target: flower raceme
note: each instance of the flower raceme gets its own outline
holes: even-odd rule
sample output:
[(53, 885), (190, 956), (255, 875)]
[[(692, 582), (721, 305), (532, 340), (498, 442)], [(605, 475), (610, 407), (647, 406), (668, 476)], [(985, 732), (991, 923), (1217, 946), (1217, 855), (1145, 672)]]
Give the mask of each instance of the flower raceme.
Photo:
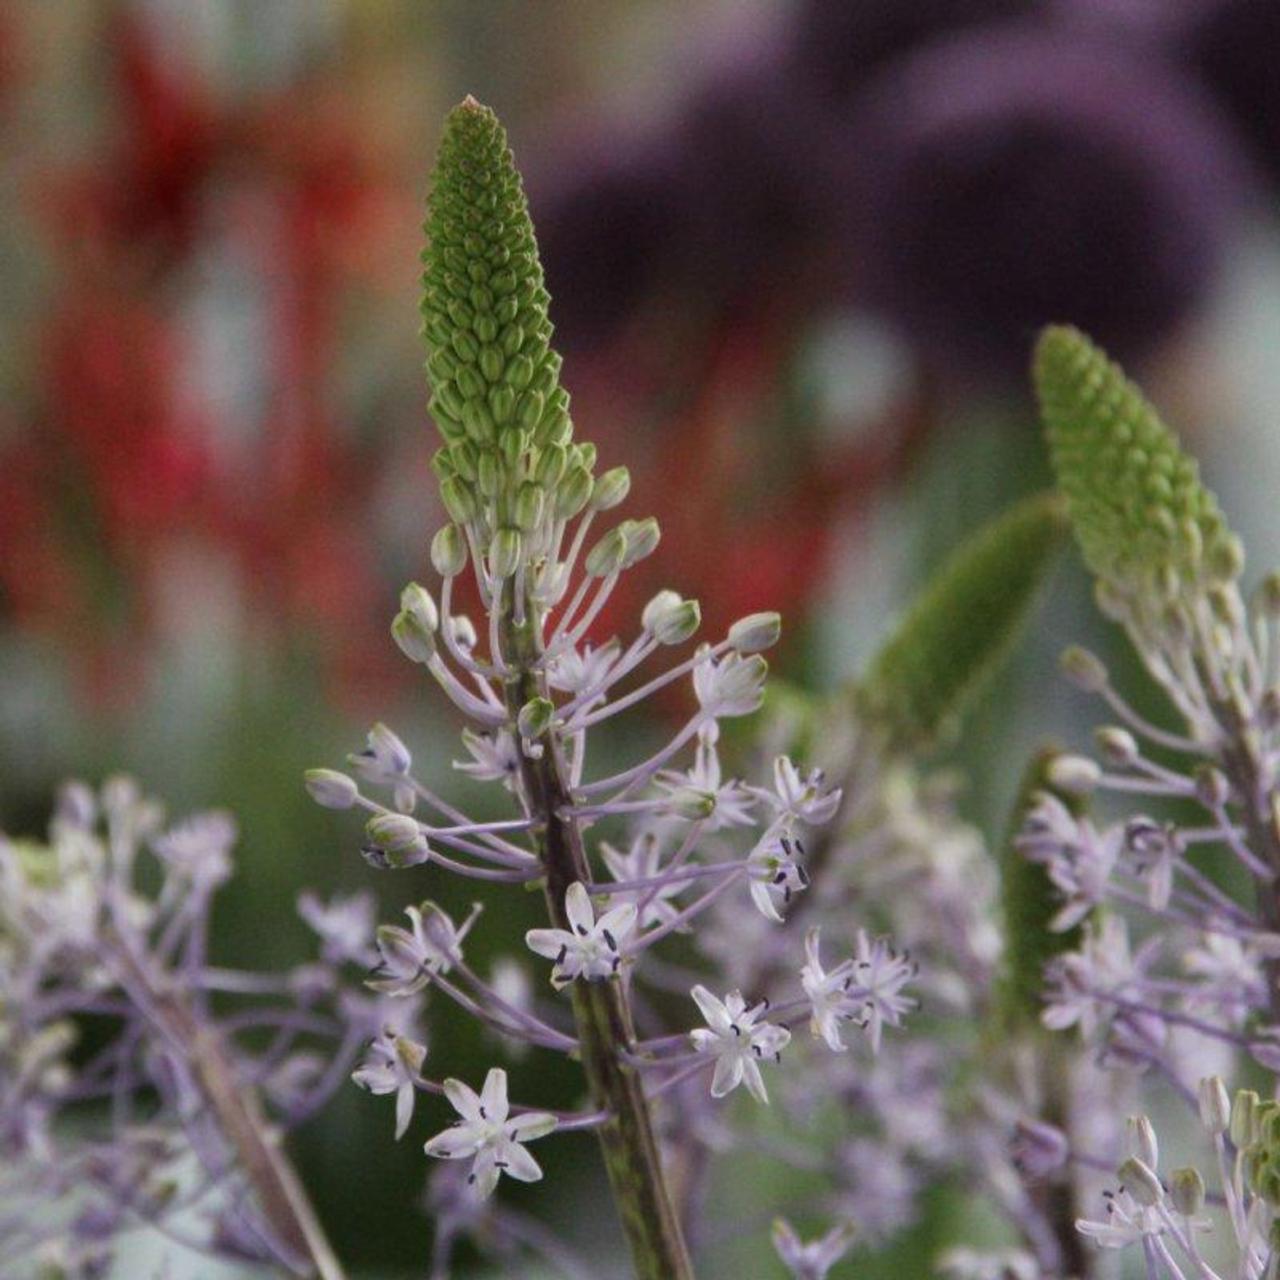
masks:
[[(701, 968), (684, 989), (706, 1024), (682, 1031), (660, 1021), (632, 991), (666, 982), (662, 966), (648, 966), (655, 947), (673, 933), (698, 938), (744, 902), (776, 930), (809, 886), (805, 840), (838, 814), (842, 788), (780, 754), (766, 782), (726, 776), (719, 743), (719, 723), (760, 709), (768, 666), (763, 654), (781, 635), (777, 614), (753, 614), (654, 673), (647, 668), (694, 638), (701, 623), (697, 603), (664, 589), (648, 603), (634, 638), (595, 642), (591, 629), (622, 575), (659, 545), (656, 521), (626, 519), (601, 532), (597, 524), (628, 495), (626, 468), (596, 472), (596, 450), (575, 438), (524, 193), (496, 117), (469, 99), (448, 117), (428, 209), (422, 310), (434, 417), (443, 441), (433, 461), (449, 521), (431, 543), (439, 593), (411, 583), (392, 624), (392, 638), (409, 660), (425, 668), (465, 720), (458, 771), (511, 793), (517, 816), (480, 823), (427, 787), (415, 774), (410, 749), (385, 725), (374, 726), (365, 749), (349, 758), (355, 776), (312, 770), (307, 785), (320, 804), (365, 812), (367, 861), (378, 870), (431, 868), (496, 886), (543, 886), (550, 923), (526, 933), (527, 954), (549, 962), (551, 987), (572, 996), (573, 1024), (541, 998), (511, 999), (467, 964), (462, 947), (477, 913), (458, 926), (433, 904), (407, 908), (410, 929), (386, 924), (375, 933), (380, 965), (368, 985), (389, 1000), (412, 999), (431, 986), (516, 1047), (535, 1046), (582, 1060), (591, 1104), (579, 1113), (531, 1112), (508, 1104), (506, 1072), (495, 1066), (479, 1096), (461, 1082), (425, 1077), (419, 1041), (381, 1034), (357, 1076), (365, 1088), (396, 1096), (398, 1134), (410, 1121), (413, 1090), (445, 1094), (461, 1120), (426, 1144), (427, 1155), (472, 1162), (466, 1193), (474, 1204), (493, 1193), (501, 1173), (534, 1182), (542, 1172), (522, 1144), (555, 1130), (598, 1132), (638, 1275), (648, 1280), (686, 1280), (692, 1273), (656, 1137), (655, 1114), (667, 1125), (702, 1077), (697, 1112), (743, 1085), (759, 1103), (769, 1101), (760, 1065), (775, 1062), (811, 1014), (824, 1052), (831, 1017), (863, 1030), (870, 1051), (913, 1003), (901, 990), (915, 972), (883, 944), (859, 938), (857, 954), (838, 964), (839, 997), (798, 982), (799, 957), (766, 981), (778, 1003), (712, 994), (714, 968)], [(590, 732), (679, 681), (688, 681), (692, 712), (666, 743), (629, 766), (600, 774)], [(472, 573), (485, 616), (477, 624), (454, 612), (459, 576)]]

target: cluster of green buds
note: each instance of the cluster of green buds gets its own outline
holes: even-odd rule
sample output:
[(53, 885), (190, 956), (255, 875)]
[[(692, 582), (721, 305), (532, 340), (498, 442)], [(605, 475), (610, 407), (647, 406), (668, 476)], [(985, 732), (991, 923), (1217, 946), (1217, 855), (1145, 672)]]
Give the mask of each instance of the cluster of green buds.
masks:
[[(444, 578), (458, 574), (471, 554), (483, 590), (493, 600), (506, 580), (522, 574), (524, 593), (543, 607), (562, 598), (568, 582), (558, 553), (567, 523), (586, 511), (604, 511), (624, 501), (631, 481), (624, 466), (595, 477), (595, 446), (574, 441), (568, 394), (560, 380), (561, 358), (552, 348), (549, 303), (523, 188), (500, 123), (493, 112), (468, 97), (446, 120), (425, 227), (422, 315), (432, 390), (430, 409), (444, 442), (432, 461), (451, 523), (438, 532), (432, 550), (434, 565)], [(586, 558), (587, 573), (600, 578), (616, 573), (652, 550), (659, 538), (655, 521), (632, 521), (608, 533)]]
[(1280, 1103), (1273, 1100), (1262, 1100), (1254, 1090), (1237, 1090), (1232, 1106), (1230, 1118), (1230, 1136), (1239, 1153), (1250, 1189), (1275, 1209), (1280, 1209)]

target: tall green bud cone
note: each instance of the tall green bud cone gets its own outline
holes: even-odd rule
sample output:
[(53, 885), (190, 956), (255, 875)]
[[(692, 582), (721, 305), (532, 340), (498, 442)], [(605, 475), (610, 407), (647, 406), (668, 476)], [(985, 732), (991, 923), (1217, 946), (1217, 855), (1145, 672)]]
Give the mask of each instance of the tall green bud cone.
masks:
[(1196, 464), (1136, 386), (1089, 339), (1073, 327), (1055, 326), (1042, 332), (1034, 357), (1034, 379), (1056, 476), (1067, 503), (1071, 522), (1089, 568), (1096, 575), (1105, 608), (1125, 621), (1154, 618), (1165, 605), (1197, 597), (1213, 585), (1235, 580), (1243, 564), (1239, 542), (1229, 529), (1213, 494), (1201, 482)]
[(1049, 923), (1062, 905), (1044, 866), (1027, 858), (1016, 842), (1029, 813), (1044, 793), (1051, 794), (1077, 817), (1083, 816), (1086, 800), (1050, 785), (1049, 769), (1059, 752), (1048, 748), (1031, 759), (1021, 781), (1000, 853), (1000, 897), (1004, 930), (1004, 948), (997, 991), (997, 1020), (1003, 1032), (1039, 1024), (1044, 966), (1055, 956), (1080, 946), (1080, 927), (1053, 933)]
[(891, 748), (905, 750), (928, 747), (944, 736), (979, 690), (1009, 656), (1067, 530), (1061, 503), (1054, 495), (1038, 495), (1021, 502), (990, 523), (958, 548), (928, 583), (871, 664), (854, 696), (862, 718), (885, 733)]
[[(444, 442), (436, 466), (452, 487), (450, 512), (457, 520), (467, 515), (477, 523), (486, 549), (494, 529), (527, 523), (534, 513), (524, 482), (538, 472), (543, 452), (558, 449), (561, 460), (572, 433), (567, 394), (559, 383), (560, 357), (551, 347), (549, 304), (526, 198), (502, 125), (491, 110), (468, 97), (446, 119), (428, 202), (421, 310), (432, 393), (430, 408)], [(544, 477), (564, 467), (555, 460), (541, 469)], [(471, 504), (456, 491), (470, 493)], [(477, 449), (482, 465), (474, 466)]]

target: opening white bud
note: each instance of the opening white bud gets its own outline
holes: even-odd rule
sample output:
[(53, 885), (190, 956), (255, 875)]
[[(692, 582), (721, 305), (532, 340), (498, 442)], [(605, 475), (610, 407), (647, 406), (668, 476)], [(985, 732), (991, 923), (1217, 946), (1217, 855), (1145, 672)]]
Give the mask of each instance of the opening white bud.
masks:
[(605, 472), (596, 480), (592, 503), (594, 509), (600, 511), (612, 509), (624, 501), (629, 492), (631, 481), (628, 467), (618, 466)]
[(468, 557), (467, 544), (460, 528), (454, 524), (446, 524), (435, 534), (431, 546), (431, 558), (433, 566), (438, 574), (444, 578), (454, 577), (465, 568)]
[(1109, 678), (1107, 668), (1095, 654), (1080, 646), (1069, 646), (1062, 654), (1060, 660), (1061, 669), (1068, 680), (1083, 692), (1094, 694), (1101, 692), (1107, 686)]
[(1199, 1083), (1197, 1099), (1201, 1121), (1210, 1134), (1221, 1134), (1229, 1128), (1231, 1116), (1231, 1102), (1224, 1083), (1221, 1077), (1217, 1075), (1203, 1078)]
[(1095, 761), (1079, 755), (1063, 754), (1051, 760), (1046, 772), (1047, 781), (1053, 788), (1075, 795), (1088, 795), (1095, 789), (1101, 779), (1101, 769)]
[(731, 647), (741, 654), (749, 654), (766, 650), (776, 644), (781, 635), (781, 616), (775, 612), (763, 612), (749, 615), (735, 622), (729, 629), (728, 638)]
[(1198, 1214), (1203, 1210), (1206, 1200), (1206, 1189), (1204, 1181), (1199, 1171), (1192, 1167), (1184, 1167), (1173, 1171), (1170, 1180), (1170, 1199), (1177, 1212), (1188, 1217)]
[(668, 803), (668, 810), (675, 816), (690, 821), (699, 821), (712, 817), (716, 806), (716, 796), (711, 792), (691, 787), (681, 787), (671, 793)]
[(352, 807), (358, 796), (358, 788), (353, 779), (338, 771), (322, 768), (306, 770), (304, 777), (306, 788), (314, 801), (325, 808), (340, 810)]
[(1100, 751), (1108, 763), (1120, 767), (1131, 767), (1138, 759), (1140, 755), (1138, 745), (1133, 735), (1125, 729), (1114, 726), (1104, 726), (1095, 731), (1095, 737)]
[(520, 711), (517, 720), (517, 726), (520, 736), (527, 740), (534, 740), (542, 736), (552, 724), (555, 713), (555, 706), (549, 699), (537, 697), (526, 702)]
[(668, 604), (665, 609), (652, 610), (658, 596), (645, 611), (645, 627), (661, 645), (674, 645), (682, 643), (694, 635), (701, 624), (700, 604), (695, 600), (683, 600), (673, 592), (663, 592), (659, 595), (674, 597), (674, 602)]
[(1156, 1173), (1138, 1157), (1130, 1157), (1121, 1163), (1117, 1172), (1120, 1180), (1138, 1204), (1148, 1208), (1154, 1207), (1160, 1203), (1163, 1197), (1163, 1188)]

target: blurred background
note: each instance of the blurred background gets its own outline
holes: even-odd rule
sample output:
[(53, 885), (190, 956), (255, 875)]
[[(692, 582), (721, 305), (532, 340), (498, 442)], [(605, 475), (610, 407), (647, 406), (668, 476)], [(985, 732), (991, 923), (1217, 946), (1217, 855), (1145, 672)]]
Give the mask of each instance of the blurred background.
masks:
[[(41, 829), (57, 779), (131, 770), (176, 808), (220, 803), (241, 816), (241, 871), (222, 904), (216, 946), (229, 961), (288, 966), (307, 944), (293, 907), (298, 888), (376, 885), (388, 919), (424, 887), (372, 876), (357, 855), (356, 822), (312, 809), (299, 784), (305, 766), (337, 763), (385, 718), (416, 748), (426, 775), (448, 781), (457, 725), (386, 634), (400, 586), (430, 572), (426, 542), (443, 519), (432, 480), (415, 296), (423, 196), (442, 113), (469, 91), (502, 114), (531, 192), (578, 431), (635, 475), (631, 513), (658, 515), (665, 541), (600, 621), (602, 637), (624, 627), (659, 585), (699, 596), (712, 629), (753, 608), (781, 608), (789, 625), (779, 669), (799, 685), (829, 691), (856, 673), (897, 608), (959, 536), (1047, 480), (1024, 371), (1038, 325), (1073, 321), (1123, 359), (1190, 440), (1260, 569), (1280, 562), (1280, 451), (1273, 444), (1280, 389), (1280, 6), (1273, 0), (570, 0), (121, 0), (117, 3), (0, 1), (0, 825), (16, 833)], [(427, 1244), (420, 1140), (392, 1146), (387, 1106), (354, 1090), (300, 1139), (301, 1162), (343, 1255), (363, 1275), (420, 1275)], [(1096, 630), (1081, 575), (1066, 567), (1025, 653), (957, 745), (969, 771), (968, 811), (992, 831), (1013, 788), (1018, 753), (1047, 731), (1071, 736), (1071, 699), (1049, 679), (1055, 650)], [(580, 1238), (592, 1235), (593, 1159), (584, 1144), (559, 1156), (557, 1193), (517, 1201)], [(437, 1008), (431, 1056), (473, 1077), (496, 1050)], [(525, 922), (512, 905), (494, 906), (475, 942), (482, 967)], [(573, 1097), (548, 1064), (527, 1063), (521, 1093), (553, 1104)], [(726, 1245), (712, 1274), (758, 1274)]]

